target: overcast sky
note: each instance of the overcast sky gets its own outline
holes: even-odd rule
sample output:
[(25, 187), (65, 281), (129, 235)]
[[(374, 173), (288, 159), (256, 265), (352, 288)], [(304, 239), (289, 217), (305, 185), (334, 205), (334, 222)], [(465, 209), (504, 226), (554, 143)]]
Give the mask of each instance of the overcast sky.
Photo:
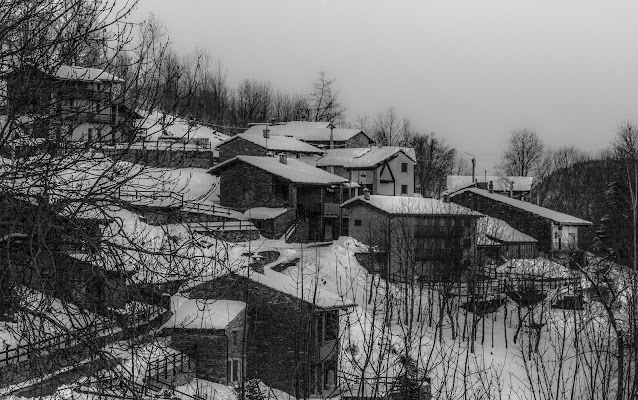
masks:
[(420, 131), (435, 133), (461, 152), (468, 152), (476, 156), (479, 171), (491, 170), (503, 148), (510, 130), (526, 127), (535, 129), (545, 143), (554, 147), (573, 144), (590, 151), (599, 150), (609, 143), (618, 124), (625, 120), (638, 121), (638, 1), (467, 1), (420, 1), (332, 0), (328, 1), (274, 0), (142, 0), (139, 15), (152, 11), (165, 23), (175, 49), (185, 53), (199, 47), (207, 49), (227, 68), (229, 83), (233, 84), (245, 78), (270, 81), (274, 88), (303, 93), (308, 92), (317, 73), (323, 68), (333, 77), (349, 116), (366, 112), (373, 115), (392, 105), (402, 114), (409, 116)]

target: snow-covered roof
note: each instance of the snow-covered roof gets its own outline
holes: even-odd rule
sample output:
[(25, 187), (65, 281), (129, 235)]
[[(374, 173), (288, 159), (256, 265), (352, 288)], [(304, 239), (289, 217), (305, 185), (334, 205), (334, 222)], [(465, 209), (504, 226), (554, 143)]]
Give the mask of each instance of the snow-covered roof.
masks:
[(75, 66), (63, 65), (58, 68), (55, 74), (57, 78), (68, 80), (74, 80), (92, 82), (98, 83), (105, 82), (121, 83), (123, 80), (103, 70), (95, 68), (90, 68)]
[(543, 207), (527, 202), (519, 200), (506, 196), (490, 192), (486, 190), (475, 188), (469, 188), (457, 192), (451, 195), (451, 198), (466, 192), (470, 192), (502, 203), (539, 216), (564, 225), (592, 225), (591, 221), (588, 221)]
[(199, 299), (186, 299), (180, 302), (175, 302), (178, 306), (171, 317), (163, 326), (163, 328), (194, 329), (224, 329), (245, 309), (246, 304), (240, 301), (215, 299), (211, 300)]
[[(495, 192), (496, 191), (529, 191), (531, 190), (534, 178), (532, 177), (518, 176), (499, 176), (491, 175), (487, 176), (483, 175), (478, 175), (475, 177), (477, 182), (493, 182)], [(450, 192), (454, 192), (468, 187), (473, 185), (472, 176), (458, 175), (447, 175), (447, 190)]]
[(302, 300), (306, 302), (325, 309), (353, 307), (357, 305), (345, 296), (341, 296), (326, 290), (316, 287), (310, 283), (302, 283), (294, 279), (289, 276), (266, 268), (263, 274), (244, 269), (245, 272), (238, 272), (253, 281), (277, 291)]
[(248, 141), (271, 151), (281, 151), (299, 153), (303, 153), (323, 155), (324, 151), (318, 148), (304, 142), (291, 137), (273, 135), (267, 139), (263, 137), (263, 134), (249, 134), (245, 133), (234, 136), (220, 144), (219, 147), (224, 146), (225, 144), (237, 139), (242, 139)]
[(286, 164), (281, 163), (279, 157), (238, 156), (233, 158), (215, 166), (208, 170), (209, 173), (216, 175), (229, 166), (237, 162), (243, 162), (251, 165), (277, 176), (295, 183), (306, 184), (319, 184), (323, 185), (340, 184), (348, 182), (348, 180), (297, 160), (288, 158)]
[(317, 167), (328, 166), (342, 166), (347, 169), (364, 169), (373, 168), (383, 163), (387, 160), (394, 157), (401, 152), (403, 153), (414, 162), (416, 162), (416, 156), (413, 148), (393, 147), (386, 147), (353, 148), (339, 149), (333, 149), (327, 150), (325, 156), (317, 160)]
[[(313, 122), (293, 121), (285, 124), (277, 125), (254, 125), (244, 132), (244, 134), (256, 134), (263, 135), (263, 130), (267, 127), (271, 134), (271, 137), (275, 135), (292, 137), (304, 141), (330, 141), (331, 130), (328, 123), (322, 122), (319, 123)], [(333, 141), (338, 142), (345, 142), (363, 131), (359, 129), (332, 128)]]
[(481, 236), (485, 236), (504, 242), (537, 242), (537, 240), (530, 236), (515, 229), (506, 222), (496, 218), (487, 216), (480, 219), (477, 226), (477, 233)]
[(533, 259), (512, 259), (497, 267), (496, 271), (500, 273), (510, 273), (526, 275), (535, 275), (546, 278), (568, 278), (573, 276), (575, 274), (570, 269), (556, 262), (540, 257)]
[(211, 148), (215, 148), (231, 137), (207, 126), (198, 124), (194, 124), (186, 119), (177, 117), (169, 114), (165, 115), (157, 111), (155, 111), (148, 114), (140, 123), (138, 128), (146, 131), (146, 140), (157, 140), (171, 138), (175, 140), (182, 139), (187, 141), (195, 139), (208, 139), (210, 143)]
[(370, 199), (365, 199), (365, 196), (359, 196), (351, 199), (343, 203), (340, 207), (348, 207), (358, 203), (366, 204), (389, 214), (398, 215), (463, 215), (477, 217), (482, 217), (483, 215), (468, 208), (451, 203), (447, 203), (433, 198), (409, 197), (390, 196), (380, 195), (370, 195)]

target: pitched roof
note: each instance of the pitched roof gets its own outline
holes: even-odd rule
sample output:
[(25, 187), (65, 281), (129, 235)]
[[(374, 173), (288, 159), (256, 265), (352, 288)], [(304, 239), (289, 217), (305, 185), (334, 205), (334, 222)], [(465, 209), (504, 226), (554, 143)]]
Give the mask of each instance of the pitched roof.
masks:
[(61, 79), (82, 81), (99, 83), (104, 82), (120, 83), (125, 81), (103, 70), (95, 68), (90, 68), (65, 65), (61, 65), (57, 70), (55, 74), (56, 77)]
[(245, 273), (237, 272), (241, 276), (247, 277), (251, 280), (258, 283), (280, 292), (302, 300), (308, 303), (324, 309), (352, 307), (357, 305), (346, 297), (316, 287), (310, 283), (298, 281), (287, 275), (268, 269), (263, 273), (250, 272), (244, 269)]
[(413, 148), (395, 147), (370, 147), (368, 148), (357, 148), (335, 149), (326, 150), (326, 155), (317, 160), (317, 166), (342, 166), (347, 169), (365, 169), (374, 168), (385, 162), (385, 161), (394, 157), (401, 152), (416, 163), (416, 155)]
[(228, 139), (219, 145), (220, 147), (236, 139), (242, 139), (250, 142), (272, 151), (281, 151), (301, 153), (316, 154), (323, 155), (324, 151), (316, 147), (294, 138), (274, 135), (267, 139), (263, 137), (263, 134), (256, 134), (242, 133), (244, 134), (239, 134)]
[(479, 236), (483, 236), (505, 242), (537, 242), (537, 240), (530, 236), (517, 230), (504, 221), (499, 219), (488, 216), (479, 220), (477, 228), (477, 233)]
[(218, 175), (222, 170), (237, 162), (243, 162), (290, 181), (294, 183), (309, 184), (317, 184), (326, 185), (347, 183), (348, 180), (297, 160), (288, 158), (286, 164), (281, 163), (279, 157), (238, 156), (233, 158), (215, 166), (207, 171), (214, 175)]
[[(306, 141), (330, 141), (330, 134), (329, 123), (317, 122), (292, 121), (285, 124), (277, 125), (254, 125), (244, 132), (244, 134), (256, 134), (263, 135), (263, 131), (267, 126), (272, 136), (284, 136), (293, 137), (299, 140)], [(362, 132), (360, 129), (354, 129), (332, 128), (333, 140), (339, 142), (348, 140)]]
[(482, 217), (482, 214), (465, 207), (452, 203), (448, 203), (432, 198), (410, 197), (389, 196), (381, 195), (371, 195), (369, 201), (363, 196), (355, 197), (343, 203), (340, 207), (349, 207), (357, 203), (362, 203), (371, 206), (389, 214), (396, 215), (465, 215), (475, 217)]
[(163, 328), (194, 329), (225, 329), (231, 321), (233, 321), (247, 305), (242, 301), (207, 299), (182, 299), (175, 300), (176, 306), (172, 316), (163, 326)]
[(469, 188), (457, 192), (451, 195), (451, 198), (466, 192), (470, 192), (508, 205), (553, 221), (565, 225), (592, 225), (591, 222), (566, 214), (562, 213), (543, 207), (527, 202), (508, 197), (503, 195), (492, 193), (486, 190), (475, 188)]
[[(479, 175), (475, 177), (477, 182), (493, 182), (495, 192), (496, 191), (510, 191), (510, 187), (514, 191), (530, 191), (533, 183), (534, 177), (516, 176), (496, 176), (492, 175), (488, 176), (483, 175)], [(458, 175), (447, 175), (447, 190), (450, 192), (454, 192), (468, 187), (473, 185), (472, 176)]]

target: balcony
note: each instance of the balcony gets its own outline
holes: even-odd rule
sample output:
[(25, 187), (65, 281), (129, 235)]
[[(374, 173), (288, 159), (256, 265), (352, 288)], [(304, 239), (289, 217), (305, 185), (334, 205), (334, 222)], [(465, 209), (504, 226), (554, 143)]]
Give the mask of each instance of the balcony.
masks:
[(323, 217), (336, 218), (340, 217), (340, 212), (342, 212), (343, 217), (348, 218), (349, 216), (349, 209), (341, 209), (339, 203), (322, 203), (322, 213)]

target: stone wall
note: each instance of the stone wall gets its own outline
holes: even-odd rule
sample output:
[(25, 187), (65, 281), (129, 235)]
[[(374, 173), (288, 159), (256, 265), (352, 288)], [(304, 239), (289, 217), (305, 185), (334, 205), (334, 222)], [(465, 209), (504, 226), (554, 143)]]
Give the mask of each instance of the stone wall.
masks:
[(293, 208), (274, 218), (265, 220), (250, 220), (260, 229), (261, 235), (269, 239), (278, 239), (285, 234), (288, 229), (296, 219), (296, 210)]
[(195, 330), (175, 329), (170, 332), (170, 346), (176, 350), (184, 353), (194, 361), (197, 377), (205, 379), (214, 382), (223, 383), (227, 383), (227, 372), (228, 344), (229, 340), (224, 330)]
[(175, 150), (137, 149), (101, 149), (105, 155), (138, 164), (154, 167), (177, 168), (209, 168), (215, 165), (215, 160), (213, 151)]
[(368, 147), (374, 144), (374, 142), (367, 137), (363, 132), (361, 132), (346, 141), (346, 148), (361, 148)]
[(220, 163), (230, 159), (238, 155), (257, 156), (267, 156), (267, 150), (263, 147), (239, 137), (234, 139), (219, 146), (219, 161)]
[(306, 368), (311, 337), (312, 315), (308, 305), (298, 299), (234, 274), (228, 274), (213, 281), (204, 283), (190, 290), (190, 298), (222, 298), (247, 302), (248, 324), (246, 352), (247, 358), (246, 367), (246, 379), (260, 378), (270, 386), (288, 393), (296, 397), (307, 387), (307, 379)]
[(455, 203), (469, 208), (495, 218), (503, 220), (519, 231), (529, 235), (538, 240), (537, 249), (540, 251), (547, 252), (551, 251), (552, 246), (551, 229), (552, 225), (551, 221), (540, 216), (495, 200), (470, 192), (466, 191), (451, 197), (451, 201)]
[[(254, 166), (241, 162), (236, 162), (235, 164), (227, 168), (221, 173), (220, 182), (220, 201), (221, 205), (231, 207), (242, 212), (255, 207), (293, 207), (296, 203), (296, 189), (292, 183), (278, 178)], [(287, 184), (287, 190), (284, 189)]]

